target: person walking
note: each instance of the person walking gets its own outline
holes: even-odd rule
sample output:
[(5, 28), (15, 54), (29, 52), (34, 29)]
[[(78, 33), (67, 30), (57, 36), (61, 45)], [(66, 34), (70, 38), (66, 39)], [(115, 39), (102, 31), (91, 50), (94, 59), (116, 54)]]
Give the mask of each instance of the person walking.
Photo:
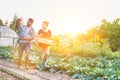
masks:
[(23, 27), (23, 35), (24, 33), (23, 37), (20, 33), (18, 33), (19, 41), (19, 47), (18, 60), (18, 67), (22, 66), (21, 65), (21, 63), (23, 51), (25, 51), (26, 55), (25, 60), (25, 68), (28, 69), (28, 65), (30, 52), (30, 47), (31, 43), (30, 45), (32, 38), (33, 40), (35, 36), (35, 32), (32, 26), (32, 25), (34, 21), (32, 18), (29, 18), (27, 22), (27, 26)]
[[(40, 71), (44, 70), (45, 66), (45, 63), (49, 55), (49, 46), (51, 45), (39, 42), (38, 45), (39, 43), (39, 69)], [(47, 21), (43, 21), (42, 24), (42, 29), (41, 29), (38, 31), (37, 36), (41, 37), (39, 38), (50, 39), (51, 35), (52, 35), (51, 30), (48, 29), (49, 22)]]

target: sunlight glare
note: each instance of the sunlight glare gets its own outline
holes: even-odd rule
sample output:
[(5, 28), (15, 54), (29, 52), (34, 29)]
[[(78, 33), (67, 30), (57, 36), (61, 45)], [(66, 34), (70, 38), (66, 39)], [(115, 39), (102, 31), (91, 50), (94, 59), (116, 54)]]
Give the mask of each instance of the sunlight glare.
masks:
[(82, 27), (83, 27), (78, 19), (71, 18), (67, 18), (63, 20), (63, 32), (66, 33), (84, 33), (84, 31)]

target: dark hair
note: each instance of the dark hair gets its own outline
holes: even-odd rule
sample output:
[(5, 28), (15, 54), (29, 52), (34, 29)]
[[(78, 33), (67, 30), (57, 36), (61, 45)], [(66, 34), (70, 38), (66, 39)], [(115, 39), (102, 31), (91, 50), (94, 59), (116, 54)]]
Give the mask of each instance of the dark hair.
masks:
[(31, 18), (27, 19), (32, 23), (35, 21)]
[(21, 21), (23, 20), (20, 18), (18, 18), (15, 23), (15, 31), (17, 31), (20, 24), (20, 20)]

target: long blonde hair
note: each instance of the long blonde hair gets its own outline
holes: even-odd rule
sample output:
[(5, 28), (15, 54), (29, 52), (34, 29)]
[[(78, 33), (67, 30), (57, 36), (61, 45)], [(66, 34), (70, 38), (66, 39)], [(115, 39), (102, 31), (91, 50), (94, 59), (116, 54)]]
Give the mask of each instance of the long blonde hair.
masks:
[(19, 17), (16, 21), (15, 26), (15, 31), (18, 31), (18, 28), (21, 23), (19, 23), (23, 20), (20, 18)]

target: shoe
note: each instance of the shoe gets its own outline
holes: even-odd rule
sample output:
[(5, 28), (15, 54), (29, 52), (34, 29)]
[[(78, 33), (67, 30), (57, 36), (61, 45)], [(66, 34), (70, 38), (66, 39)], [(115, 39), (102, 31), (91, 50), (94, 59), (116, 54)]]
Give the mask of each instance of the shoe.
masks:
[(29, 68), (29, 66), (27, 65), (25, 65), (25, 69), (28, 70)]
[(45, 70), (46, 69), (45, 62), (41, 63), (43, 64), (39, 64), (39, 71), (41, 72)]
[(34, 49), (31, 49), (31, 51), (34, 51)]
[(44, 64), (40, 64), (39, 66), (39, 70), (41, 73), (44, 69)]

